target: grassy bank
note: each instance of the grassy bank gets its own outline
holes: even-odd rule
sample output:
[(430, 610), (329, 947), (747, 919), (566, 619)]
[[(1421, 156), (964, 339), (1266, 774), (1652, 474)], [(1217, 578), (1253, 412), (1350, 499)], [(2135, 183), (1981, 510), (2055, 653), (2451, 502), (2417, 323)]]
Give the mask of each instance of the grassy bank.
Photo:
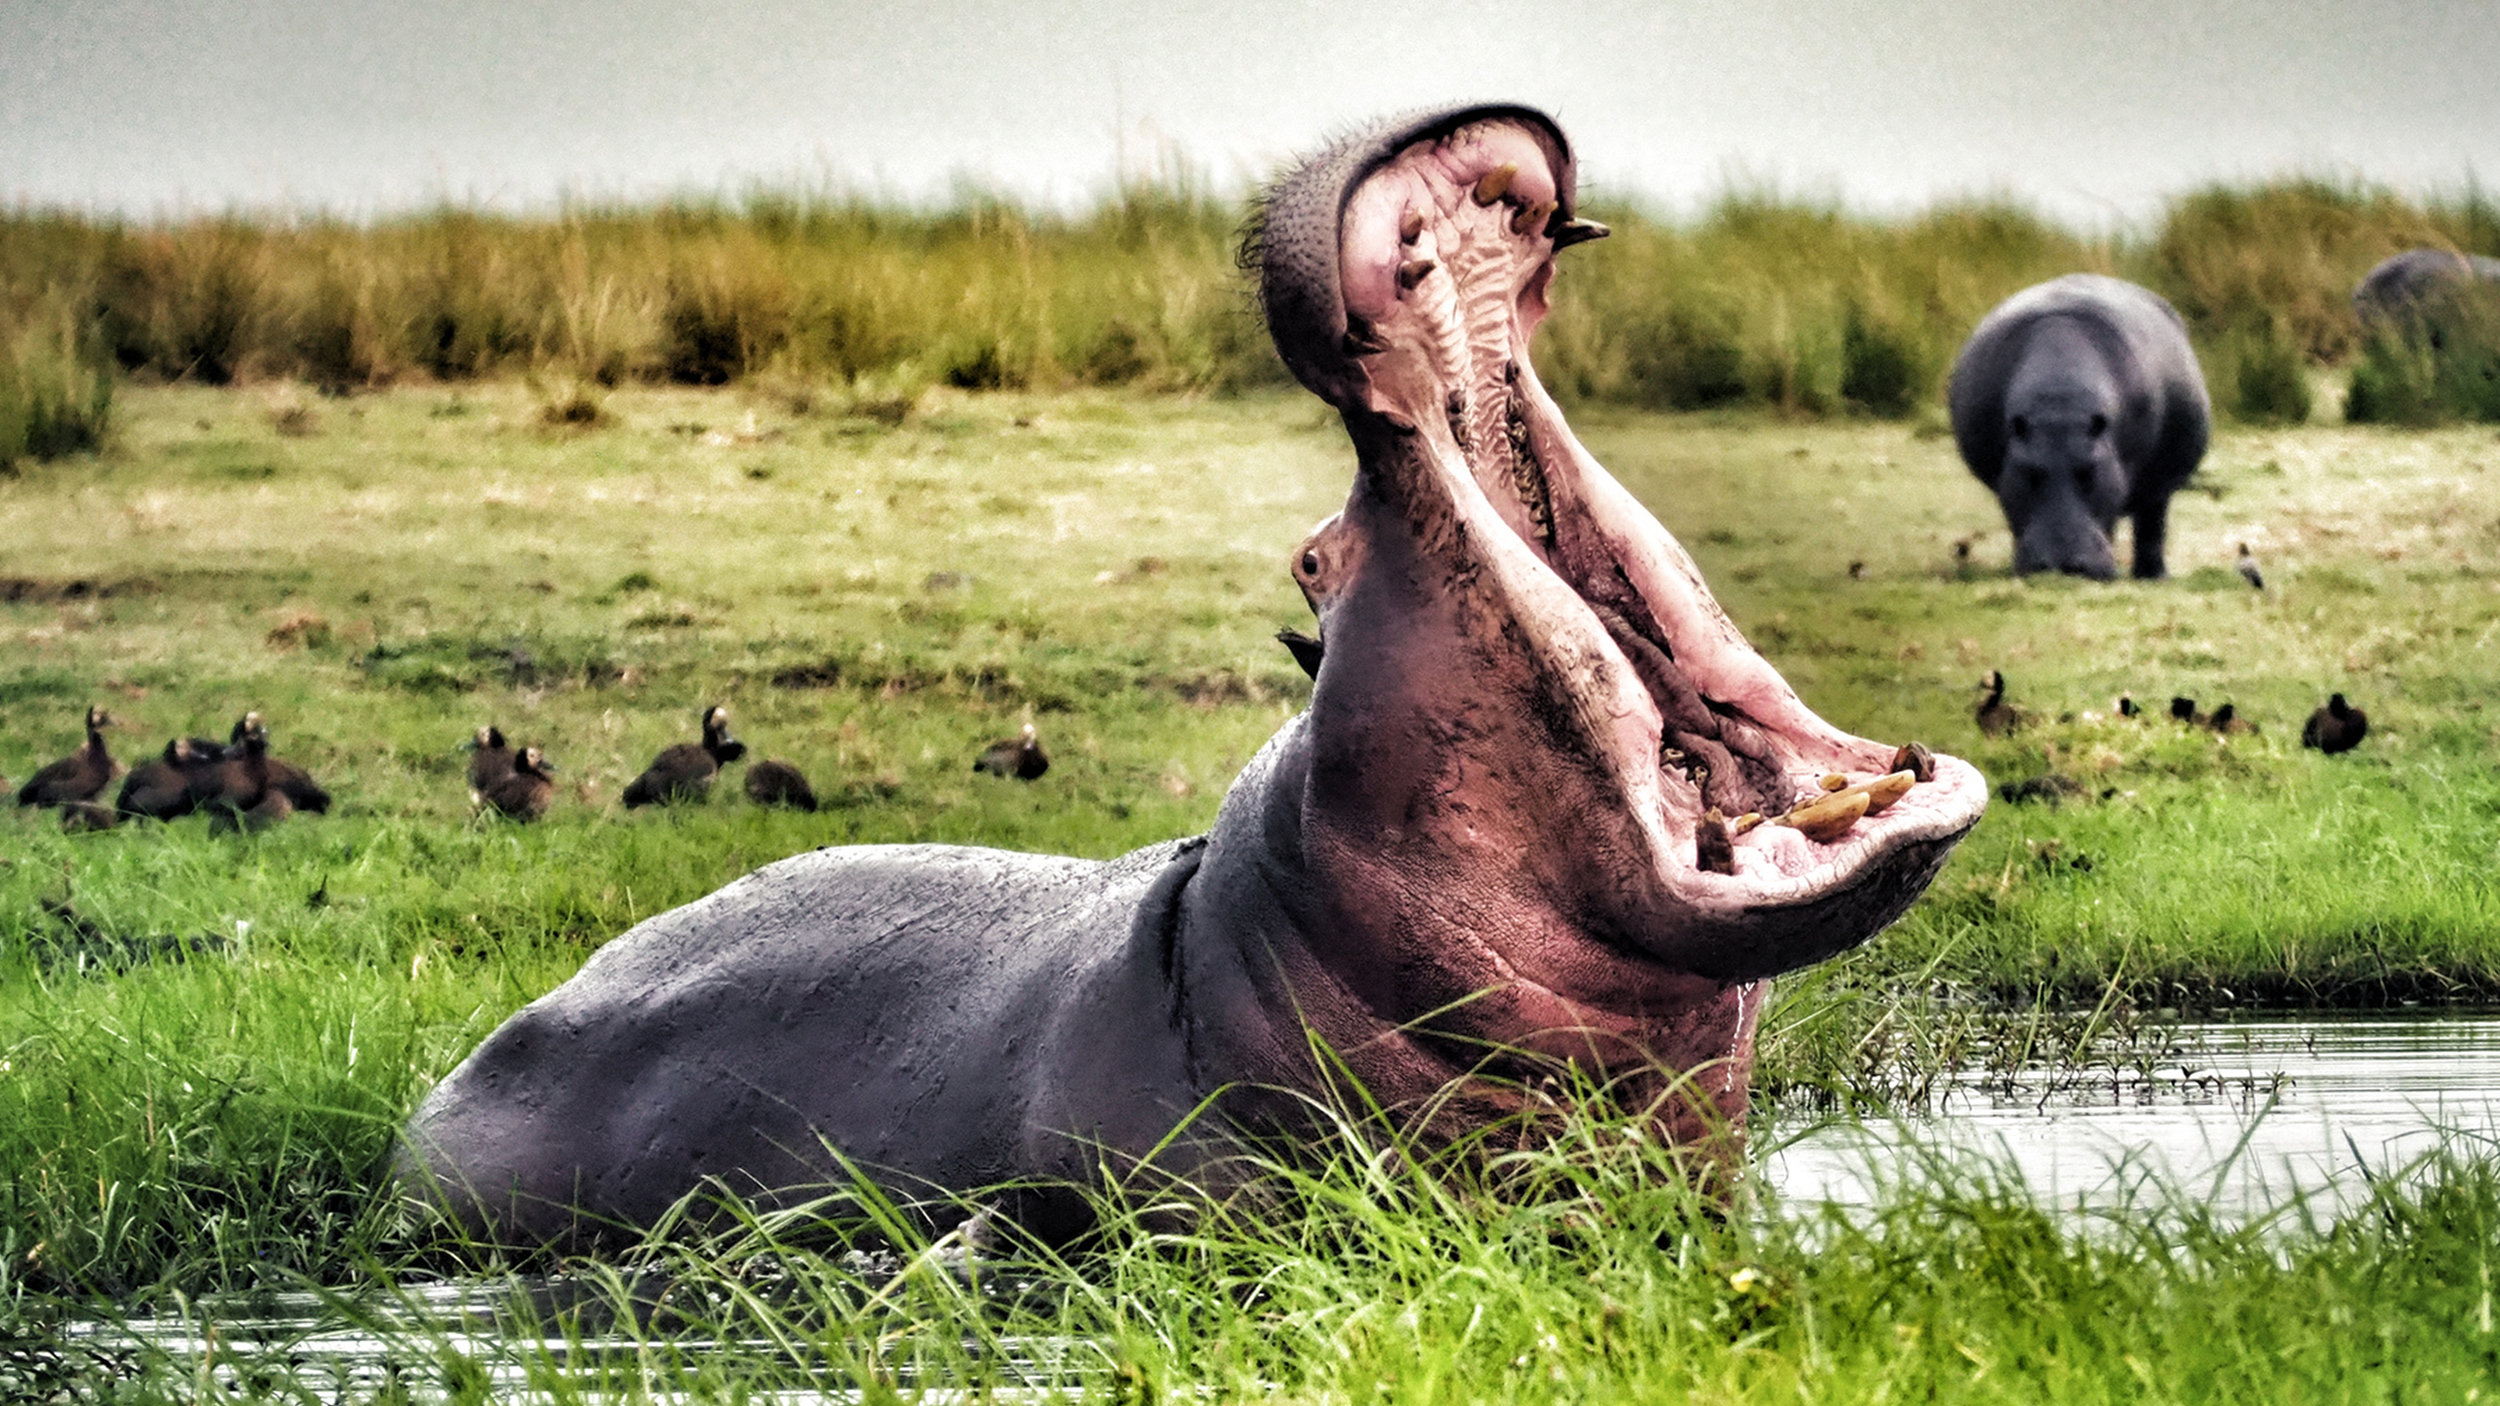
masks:
[[(845, 198), (774, 195), (517, 218), (453, 209), (357, 224), (319, 218), (212, 216), (130, 225), (33, 210), (0, 217), (0, 324), (67, 307), (104, 356), (147, 377), (211, 384), (285, 377), (332, 389), (525, 373), (589, 382), (754, 383), (796, 401), (888, 398), (929, 384), (1048, 389), (1090, 385), (1239, 389), (1283, 380), (1230, 260), (1245, 201), (1183, 174), (1127, 183), (1089, 211), (1066, 216), (973, 197), (947, 210), (911, 211)], [(1909, 217), (1876, 219), (1774, 194), (1731, 193), (1689, 219), (1624, 206), (1598, 209), (1617, 237), (1572, 259), (1541, 359), (1550, 382), (1571, 397), (1667, 410), (1752, 403), (1810, 415), (1855, 410), (1894, 418), (1935, 402), (1949, 360), (1980, 315), (2016, 288), (2076, 269), (2118, 273), (2163, 291), (2187, 316), (2224, 412), (2263, 422), (2304, 419), (2310, 402), (2300, 368), (2345, 364), (2360, 338), (2347, 300), (2358, 276), (2387, 254), (2419, 244), (2500, 253), (2500, 213), (2478, 188), (2425, 204), (2365, 185), (2293, 180), (2183, 194), (2151, 229), (2085, 239), (2013, 204), (1951, 204)]]
[(2340, 1223), (2289, 1206), (2252, 1224), (2219, 1222), (2188, 1192), (2148, 1185), (2128, 1204), (2087, 1218), (2062, 1217), (1989, 1170), (1938, 1158), (1889, 1168), (1880, 1204), (1851, 1214), (1756, 1205), (1731, 1218), (1697, 1200), (1662, 1150), (1617, 1116), (1580, 1114), (1548, 1142), (1452, 1166), (1361, 1126), (1265, 1172), (1262, 1196), (1225, 1206), (1166, 1200), (1152, 1222), (1114, 1206), (1102, 1241), (1073, 1259), (1026, 1247), (1011, 1263), (916, 1239), (845, 1198), (668, 1240), (509, 1304), (502, 1331), (474, 1337), (480, 1322), (410, 1312), (379, 1293), (347, 1298), (303, 1327), (365, 1327), (399, 1375), (349, 1388), (322, 1347), (259, 1339), (248, 1322), (273, 1310), (250, 1299), (167, 1304), (138, 1349), (20, 1338), (20, 1381), (129, 1399), (185, 1399), (215, 1383), (255, 1397), (501, 1399), (525, 1390), (564, 1400), (854, 1390), (883, 1401), (925, 1388), (1063, 1390), (1082, 1400), (1482, 1401), (1899, 1399), (1980, 1402), (2477, 1400), (2500, 1367), (2492, 1294), (2500, 1187), (2488, 1149), (2465, 1142), (2381, 1177)]
[[(279, 753), (309, 765), (340, 804), (257, 837), (209, 835), (199, 820), (72, 837), (25, 811), (0, 816), (0, 1231), (14, 1275), (95, 1294), (337, 1276), (393, 1242), (387, 1208), (372, 1197), (397, 1119), (483, 1033), (622, 928), (764, 862), (820, 844), (924, 838), (1103, 856), (1205, 827), (1234, 771), (1308, 693), (1272, 630), (1308, 619), (1281, 558), (1342, 497), (1350, 467), (1339, 427), (1307, 398), (932, 393), (899, 418), (792, 408), (759, 390), (619, 389), (587, 427), (548, 415), (544, 391), (503, 380), (322, 402), (264, 390), (130, 389), (116, 447), (0, 479), (0, 772), (14, 778), (69, 749), (90, 700), (117, 712), (124, 758), (263, 710)], [(1771, 1080), (1849, 1082), (1852, 1035), (1907, 990), (2096, 1003), (2113, 982), (2140, 1005), (2494, 997), (2491, 663), (2500, 628), (2500, 523), (2475, 510), (2500, 451), (2488, 430), (2231, 433), (2174, 510), (2172, 583), (2013, 581), (1998, 513), (1938, 436), (1899, 425), (1610, 412), (1583, 419), (1589, 443), (1691, 547), (1734, 617), (1819, 710), (1847, 728), (1973, 756), (2000, 782), (2055, 772), (2078, 783), (2062, 805), (1999, 803), (1909, 919), (1810, 989), (1829, 1013), (1765, 1050)], [(812, 817), (759, 811), (728, 786), (706, 807), (664, 815), (619, 810), (622, 782), (720, 700), (759, 754), (796, 761), (832, 804)], [(533, 828), (470, 819), (456, 743), (489, 720), (563, 766), (555, 813)], [(2090, 718), (2118, 693), (2232, 702), (2262, 730), (2238, 737)], [(2372, 713), (2363, 751), (2326, 759), (2294, 745), (2301, 717), (2336, 688)], [(1055, 759), (1032, 787), (973, 775), (970, 757), (1031, 714)], [(1969, 717), (1977, 675), (1997, 666), (2037, 725), (1983, 740)], [(2257, 546), (2270, 589), (2251, 593), (2227, 567), (2237, 540)]]

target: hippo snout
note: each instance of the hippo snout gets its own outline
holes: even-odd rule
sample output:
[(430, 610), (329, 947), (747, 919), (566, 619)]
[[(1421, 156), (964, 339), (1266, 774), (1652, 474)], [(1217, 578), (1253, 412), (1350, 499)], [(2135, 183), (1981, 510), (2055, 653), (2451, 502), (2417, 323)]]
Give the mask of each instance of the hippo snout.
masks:
[(2028, 533), (2017, 540), (2014, 566), (2018, 574), (2054, 571), (2101, 581), (2115, 580), (2118, 574), (2113, 548), (2106, 535), (2093, 531), (2088, 537), (2063, 534)]

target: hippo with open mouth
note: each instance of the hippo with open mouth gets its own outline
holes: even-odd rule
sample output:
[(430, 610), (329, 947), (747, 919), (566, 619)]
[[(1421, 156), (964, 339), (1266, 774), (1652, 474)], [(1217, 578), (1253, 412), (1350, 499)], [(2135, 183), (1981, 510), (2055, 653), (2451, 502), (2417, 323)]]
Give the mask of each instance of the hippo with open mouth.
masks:
[(1813, 714), (1728, 621), (1681, 547), (1576, 441), (1528, 363), (1558, 250), (1604, 232), (1576, 216), (1572, 153), (1554, 121), (1528, 107), (1478, 105), (1385, 121), (1340, 141), (1274, 186), (1245, 251), (1284, 363), (1341, 413), (1358, 458), (1350, 500), (1291, 560), (1321, 619), (1312, 701), (1244, 768), (1207, 836), (1156, 845), (1108, 863), (941, 845), (836, 847), (781, 861), (625, 933), (495, 1032), (429, 1095), (406, 1131), (401, 1176), (475, 1230), (510, 1242), (578, 1242), (610, 1224), (644, 1225), (706, 1183), (773, 1203), (809, 1193), (855, 1168), (905, 1195), (1023, 1184), (1006, 1210), (1054, 1239), (1084, 1228), (1082, 1186), (1145, 1158), (1181, 1174), (1213, 1165), (1241, 1131), (1291, 1136), (1332, 1076), (1322, 1047), (1383, 1104), (1467, 1121), (1518, 1108), (1524, 1080), (1563, 1061), (1625, 1087), (1682, 1143), (1743, 1123), (1756, 1022), (1773, 977), (1861, 944), (1906, 909), (1984, 808), (1985, 781), (1962, 761), (1849, 736)]

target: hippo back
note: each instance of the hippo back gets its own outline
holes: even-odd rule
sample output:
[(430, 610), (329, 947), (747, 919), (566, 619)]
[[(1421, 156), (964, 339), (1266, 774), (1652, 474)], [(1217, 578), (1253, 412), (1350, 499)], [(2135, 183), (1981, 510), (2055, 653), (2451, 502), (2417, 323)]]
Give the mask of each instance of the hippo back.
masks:
[(530, 1241), (578, 1241), (599, 1218), (649, 1225), (708, 1168), (739, 1194), (773, 1200), (846, 1179), (828, 1145), (898, 1194), (986, 1186), (1024, 1177), (1091, 1181), (1097, 1146), (1151, 1146), (1191, 1104), (1175, 1007), (1161, 979), (1157, 933), (1141, 933), (1157, 881), (1188, 865), (1187, 841), (1153, 846), (1110, 863), (947, 846), (868, 846), (822, 850), (769, 865), (701, 900), (646, 921), (599, 950), (573, 978), (513, 1016), (432, 1092), (410, 1125), (401, 1175), (467, 1223)]

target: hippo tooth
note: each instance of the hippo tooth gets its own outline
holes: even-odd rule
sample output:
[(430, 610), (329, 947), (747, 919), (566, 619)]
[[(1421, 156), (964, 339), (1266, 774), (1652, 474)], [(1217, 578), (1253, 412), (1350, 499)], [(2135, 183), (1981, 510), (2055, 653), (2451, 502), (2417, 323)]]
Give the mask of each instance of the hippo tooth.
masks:
[(1869, 797), (1868, 815), (1879, 814), (1906, 795), (1916, 783), (1915, 775), (1907, 771), (1898, 771), (1851, 788)]
[(1729, 828), (1722, 813), (1715, 806), (1707, 811), (1695, 828), (1696, 866), (1700, 871), (1732, 876), (1738, 872)]
[(1474, 203), (1479, 206), (1489, 206), (1498, 201), (1507, 193), (1518, 172), (1517, 163), (1504, 163), (1486, 172), (1475, 185), (1472, 195)]
[(1729, 823), (1733, 835), (1741, 836), (1764, 823), (1764, 817), (1758, 812), (1747, 812)]
[(1866, 793), (1833, 793), (1795, 808), (1780, 819), (1780, 823), (1795, 829), (1814, 841), (1827, 842), (1838, 838), (1868, 812), (1871, 802)]
[(1849, 783), (1848, 778), (1843, 774), (1835, 772), (1824, 775), (1820, 780), (1820, 788), (1826, 792), (1838, 792), (1848, 787)]
[(1557, 251), (1581, 243), (1606, 238), (1611, 234), (1610, 227), (1598, 222), (1576, 218), (1549, 225), (1547, 232)]
[(1398, 280), (1402, 289), (1411, 290), (1436, 269), (1437, 261), (1430, 259), (1418, 259), (1401, 264)]
[(1913, 742), (1899, 748), (1890, 762), (1889, 771), (1896, 773), (1908, 771), (1918, 783), (1933, 781), (1935, 775), (1933, 754), (1922, 744)]
[(1522, 235), (1540, 231), (1549, 223), (1558, 206), (1557, 201), (1546, 201), (1521, 207), (1513, 216), (1510, 222), (1511, 233)]
[(1420, 211), (1409, 209), (1404, 216), (1400, 228), (1400, 243), (1413, 245), (1423, 231), (1424, 217)]

